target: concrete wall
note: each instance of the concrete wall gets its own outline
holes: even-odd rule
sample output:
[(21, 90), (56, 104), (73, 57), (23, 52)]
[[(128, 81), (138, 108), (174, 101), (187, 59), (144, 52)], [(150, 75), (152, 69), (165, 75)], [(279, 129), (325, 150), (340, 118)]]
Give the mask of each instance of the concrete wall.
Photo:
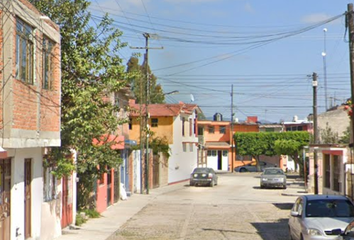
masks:
[(344, 132), (346, 131), (350, 124), (350, 119), (347, 113), (344, 109), (344, 105), (337, 108), (337, 109), (325, 112), (318, 115), (318, 122), (319, 136), (321, 139), (321, 131), (325, 130), (328, 123), (328, 127), (330, 127), (333, 132), (337, 133), (339, 137), (342, 137)]

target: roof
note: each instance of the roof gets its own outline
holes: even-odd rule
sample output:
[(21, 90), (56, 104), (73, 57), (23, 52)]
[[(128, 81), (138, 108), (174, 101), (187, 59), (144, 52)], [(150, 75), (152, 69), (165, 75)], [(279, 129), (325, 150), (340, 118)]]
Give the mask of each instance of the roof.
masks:
[[(181, 102), (177, 104), (149, 104), (148, 107), (148, 111), (150, 115), (150, 117), (156, 117), (173, 116), (177, 116), (182, 113), (188, 114), (192, 114), (194, 110), (197, 110), (197, 112), (201, 112), (200, 108), (195, 104), (188, 104)], [(129, 103), (130, 109), (131, 107), (130, 115), (133, 116), (138, 116), (140, 115), (139, 110), (140, 112), (140, 104), (136, 104), (134, 100), (132, 102), (132, 99)], [(142, 113), (145, 113), (146, 107), (145, 103), (141, 105), (142, 109)]]
[(284, 126), (280, 124), (262, 124), (258, 126), (260, 127), (258, 128), (281, 128)]

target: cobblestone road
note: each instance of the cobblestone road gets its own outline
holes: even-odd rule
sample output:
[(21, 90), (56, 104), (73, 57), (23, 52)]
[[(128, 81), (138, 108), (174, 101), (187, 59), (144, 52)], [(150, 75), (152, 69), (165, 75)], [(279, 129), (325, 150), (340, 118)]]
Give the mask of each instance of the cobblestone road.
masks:
[(219, 185), (213, 188), (207, 187), (190, 187), (186, 185), (182, 188), (159, 196), (120, 228), (112, 239), (117, 240), (149, 239), (160, 240), (176, 239), (191, 240), (201, 239), (205, 240), (214, 239), (241, 239), (246, 240), (250, 239), (255, 240), (261, 239), (266, 240), (282, 240), (288, 239), (287, 221), (292, 204), (295, 200), (296, 196), (282, 196), (282, 190), (272, 189), (260, 189), (258, 174), (224, 174), (219, 176)]

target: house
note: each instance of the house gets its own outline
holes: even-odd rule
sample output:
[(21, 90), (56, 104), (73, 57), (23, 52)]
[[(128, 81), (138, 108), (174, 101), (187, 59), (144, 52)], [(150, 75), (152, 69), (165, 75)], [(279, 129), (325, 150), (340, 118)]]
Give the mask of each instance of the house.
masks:
[(197, 105), (193, 104), (188, 104), (181, 102), (177, 104), (149, 104), (146, 111), (146, 105), (135, 104), (135, 100), (130, 100), (130, 130), (129, 135), (131, 140), (135, 140), (139, 146), (142, 133), (139, 131), (146, 127), (140, 128), (141, 124), (142, 116), (146, 116), (145, 113), (148, 112), (148, 128), (153, 134), (152, 138), (166, 139), (170, 149), (170, 157), (168, 159), (152, 159), (150, 154), (147, 167), (142, 164), (141, 172), (145, 177), (146, 170), (149, 169), (148, 174), (148, 187), (153, 187), (152, 183), (157, 182), (161, 186), (178, 182), (188, 179), (192, 171), (197, 165), (197, 158), (198, 160), (197, 149), (198, 145), (197, 130), (198, 115), (201, 111)]
[(63, 180), (58, 180), (50, 173), (51, 169), (43, 167), (43, 161), (51, 147), (57, 147), (61, 145), (60, 132), (60, 105), (61, 87), (60, 32), (57, 25), (39, 12), (26, 0), (2, 0), (0, 4), (0, 39), (1, 43), (0, 48), (1, 55), (0, 64), (1, 68), (0, 75), (1, 87), (0, 102), (0, 124), (1, 128), (0, 149), (0, 166), (1, 170), (0, 179), (0, 227), (0, 239), (13, 240), (30, 239), (52, 239), (56, 236), (61, 234), (61, 222), (63, 213), (68, 217), (64, 220), (75, 221), (75, 209), (73, 205), (75, 201), (75, 175)]
[(319, 136), (320, 143), (324, 143), (325, 139), (323, 139), (328, 131), (331, 131), (338, 140), (342, 137), (343, 137), (345, 132), (349, 130), (348, 129), (350, 125), (350, 118), (345, 108), (346, 108), (347, 104), (343, 104), (343, 105), (333, 107), (328, 110), (327, 111), (317, 115), (317, 121)]
[[(131, 96), (130, 86), (125, 86), (120, 91), (109, 94), (103, 99), (106, 101), (120, 108), (116, 115), (117, 119), (121, 120), (122, 124), (118, 126), (114, 134), (109, 134), (103, 137), (105, 140), (114, 142), (115, 143), (111, 146), (114, 150), (119, 151), (121, 157), (123, 161), (121, 165), (110, 169), (105, 173), (103, 173), (96, 183), (94, 192), (96, 203), (96, 210), (100, 213), (104, 212), (109, 206), (119, 201), (121, 192), (121, 187), (123, 187), (124, 191), (131, 193), (133, 188), (133, 181), (132, 176), (134, 175), (133, 161), (131, 157), (132, 153), (131, 147), (132, 143), (129, 138), (129, 112), (125, 110), (129, 103)], [(100, 141), (96, 141), (97, 144)]]
[[(236, 122), (232, 123), (229, 121), (223, 121), (221, 114), (215, 114), (213, 120), (199, 120), (198, 123), (199, 153), (204, 158), (199, 160), (199, 166), (204, 166), (213, 168), (214, 170), (227, 171), (231, 171), (235, 167), (250, 162), (253, 158), (246, 156), (239, 156), (235, 151), (235, 146), (231, 142), (233, 134), (237, 132), (259, 132), (259, 128), (256, 117), (248, 117), (245, 122)], [(230, 129), (234, 129), (231, 133)]]
[(281, 123), (284, 125), (285, 131), (308, 131), (309, 133), (313, 133), (313, 123), (311, 120), (305, 119), (302, 120), (298, 118), (299, 117), (295, 115), (293, 118), (293, 121), (285, 122)]
[(353, 200), (353, 179), (354, 171), (353, 164), (351, 160), (351, 150), (346, 145), (330, 144), (313, 144), (309, 146), (309, 158), (308, 181), (307, 191), (311, 192), (315, 192), (315, 165), (317, 165), (317, 188), (319, 193), (326, 194), (337, 194), (350, 196)]

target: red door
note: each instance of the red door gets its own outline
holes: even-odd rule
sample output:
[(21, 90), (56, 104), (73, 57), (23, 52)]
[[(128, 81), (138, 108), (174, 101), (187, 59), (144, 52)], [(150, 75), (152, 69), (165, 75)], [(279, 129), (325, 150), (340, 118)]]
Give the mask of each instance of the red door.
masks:
[(69, 175), (69, 177), (63, 177), (62, 182), (63, 188), (62, 195), (63, 193), (62, 200), (62, 213), (61, 224), (62, 228), (64, 228), (71, 224), (72, 224), (72, 194), (69, 193), (71, 193), (72, 185), (72, 179)]
[(31, 159), (25, 159), (25, 164), (24, 171), (25, 177), (24, 175), (25, 186), (24, 193), (25, 197), (24, 202), (25, 202), (24, 207), (25, 205), (25, 239), (30, 238), (31, 236), (31, 181), (32, 177), (31, 168)]

